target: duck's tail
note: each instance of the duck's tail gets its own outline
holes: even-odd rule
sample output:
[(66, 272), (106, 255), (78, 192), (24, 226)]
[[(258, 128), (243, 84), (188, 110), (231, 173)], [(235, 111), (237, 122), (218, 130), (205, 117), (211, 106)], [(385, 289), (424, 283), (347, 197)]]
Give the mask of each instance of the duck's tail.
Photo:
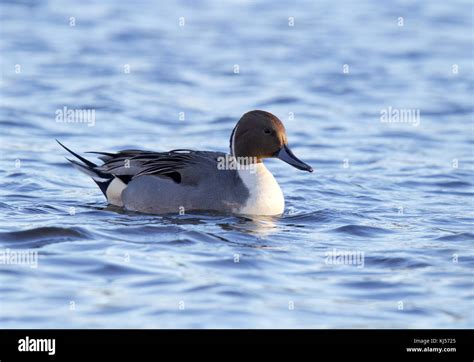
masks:
[(66, 159), (73, 164), (74, 167), (80, 171), (90, 176), (93, 180), (99, 187), (106, 198), (108, 198), (107, 194), (107, 190), (110, 185), (115, 178), (115, 176), (111, 174), (102, 172), (97, 169), (98, 165), (94, 163), (79, 155), (65, 146), (60, 141), (56, 139), (59, 145), (60, 145), (67, 151), (79, 160), (79, 161), (67, 158)]

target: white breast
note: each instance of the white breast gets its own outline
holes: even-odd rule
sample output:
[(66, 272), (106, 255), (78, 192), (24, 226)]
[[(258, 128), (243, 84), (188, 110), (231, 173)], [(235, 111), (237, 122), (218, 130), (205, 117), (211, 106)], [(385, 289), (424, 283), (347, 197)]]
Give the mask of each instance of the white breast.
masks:
[(242, 214), (257, 215), (278, 215), (283, 213), (284, 209), (284, 197), (280, 187), (274, 177), (264, 165), (263, 163), (258, 163), (254, 169), (250, 169), (238, 170), (239, 175), (247, 188), (249, 189), (250, 196), (244, 207), (240, 208), (237, 212)]

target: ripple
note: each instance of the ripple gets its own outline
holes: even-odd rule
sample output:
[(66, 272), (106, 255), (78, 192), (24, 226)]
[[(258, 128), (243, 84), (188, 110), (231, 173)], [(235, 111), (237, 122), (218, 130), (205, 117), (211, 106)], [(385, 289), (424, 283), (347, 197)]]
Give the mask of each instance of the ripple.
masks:
[(400, 257), (378, 256), (366, 256), (364, 261), (366, 265), (396, 268), (406, 268), (410, 269), (423, 268), (431, 266), (432, 264), (419, 260), (414, 259), (410, 257)]
[(366, 237), (372, 237), (377, 236), (383, 234), (388, 234), (393, 232), (387, 229), (376, 227), (361, 225), (345, 225), (331, 230), (333, 231), (357, 236)]
[(451, 188), (456, 188), (471, 187), (472, 185), (471, 183), (462, 181), (450, 181), (446, 182), (438, 182), (433, 184), (440, 187)]
[(91, 238), (91, 234), (82, 228), (76, 227), (69, 228), (55, 227), (41, 227), (37, 228), (19, 231), (5, 232), (0, 233), (0, 240), (6, 242), (12, 243), (16, 246), (36, 248), (44, 245), (63, 241), (67, 241)]
[(451, 235), (447, 235), (440, 237), (439, 237), (434, 240), (443, 241), (474, 241), (474, 234), (472, 233), (465, 232), (463, 233), (456, 233)]
[(117, 277), (134, 274), (140, 275), (145, 274), (151, 274), (151, 272), (135, 267), (130, 264), (124, 262), (124, 263), (120, 264), (107, 262), (108, 263), (101, 262), (97, 264), (87, 272), (95, 276), (108, 277)]
[(272, 105), (289, 104), (298, 103), (299, 99), (295, 97), (276, 97), (263, 101), (256, 106), (259, 107), (264, 107)]
[(282, 220), (286, 222), (288, 221), (293, 222), (297, 221), (299, 223), (303, 223), (310, 224), (315, 222), (319, 223), (327, 221), (331, 221), (333, 218), (337, 216), (334, 210), (326, 209), (317, 211), (309, 212), (294, 212), (285, 214)]

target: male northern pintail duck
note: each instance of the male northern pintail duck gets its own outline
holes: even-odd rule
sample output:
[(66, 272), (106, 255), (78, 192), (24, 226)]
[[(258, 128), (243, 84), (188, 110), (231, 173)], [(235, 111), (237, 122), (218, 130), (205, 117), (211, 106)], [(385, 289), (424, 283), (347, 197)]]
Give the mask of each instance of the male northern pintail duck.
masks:
[(90, 176), (100, 188), (109, 203), (129, 210), (156, 214), (175, 213), (193, 210), (227, 212), (252, 215), (278, 215), (284, 212), (284, 196), (276, 180), (261, 161), (266, 158), (278, 158), (298, 169), (313, 172), (312, 168), (297, 158), (288, 147), (286, 131), (281, 121), (274, 115), (265, 111), (255, 110), (243, 115), (231, 133), (230, 142), (230, 154), (220, 152), (196, 151), (179, 149), (166, 152), (158, 152), (135, 150), (126, 150), (115, 153), (91, 152), (99, 155), (104, 164), (97, 165), (58, 143), (80, 161), (68, 159), (77, 168)]

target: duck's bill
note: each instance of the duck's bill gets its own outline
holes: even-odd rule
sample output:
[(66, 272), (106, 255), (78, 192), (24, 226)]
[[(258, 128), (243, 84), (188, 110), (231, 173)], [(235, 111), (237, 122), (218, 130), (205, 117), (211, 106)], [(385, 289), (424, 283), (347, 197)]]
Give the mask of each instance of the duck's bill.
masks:
[(313, 172), (313, 168), (307, 164), (298, 159), (293, 153), (287, 145), (285, 145), (277, 152), (276, 157), (298, 169), (310, 172)]

